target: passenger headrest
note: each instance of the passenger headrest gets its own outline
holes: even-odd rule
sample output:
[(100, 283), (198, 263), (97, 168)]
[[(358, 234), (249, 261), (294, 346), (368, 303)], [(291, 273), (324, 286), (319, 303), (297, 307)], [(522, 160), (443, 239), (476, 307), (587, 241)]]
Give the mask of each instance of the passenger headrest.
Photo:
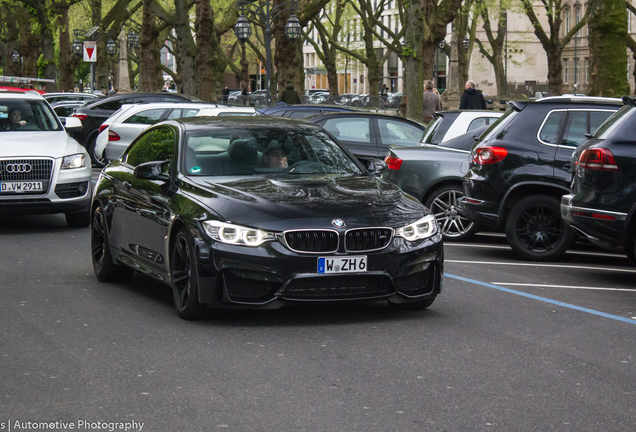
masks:
[(256, 141), (252, 139), (238, 139), (231, 143), (228, 149), (228, 153), (232, 162), (251, 163), (256, 163), (258, 158), (257, 145)]

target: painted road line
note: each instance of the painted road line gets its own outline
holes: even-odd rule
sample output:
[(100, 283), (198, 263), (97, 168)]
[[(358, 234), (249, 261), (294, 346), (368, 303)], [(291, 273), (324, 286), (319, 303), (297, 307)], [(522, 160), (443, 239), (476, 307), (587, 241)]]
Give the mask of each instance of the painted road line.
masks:
[(444, 263), (473, 264), (489, 265), (516, 266), (544, 267), (557, 268), (579, 269), (603, 271), (612, 271), (619, 272), (636, 273), (636, 269), (620, 268), (608, 268), (577, 265), (548, 264), (520, 262), (521, 263), (511, 262), (501, 262), (479, 261), (451, 260), (445, 259)]
[[(446, 247), (469, 247), (491, 249), (505, 249), (509, 250), (512, 249), (508, 246), (498, 245), (486, 245), (474, 243), (450, 243), (448, 242), (443, 245)], [(602, 252), (593, 252), (569, 250), (565, 254), (589, 255), (596, 256), (601, 256), (617, 258), (622, 258), (627, 259), (626, 255), (621, 254), (617, 254)]]
[(619, 291), (632, 292), (636, 293), (636, 288), (631, 289), (625, 288), (596, 287), (577, 286), (559, 285), (543, 284), (521, 283), (495, 282), (490, 282), (495, 285), (514, 286), (536, 287), (547, 288), (552, 288), (575, 289), (591, 290), (612, 291)]
[(567, 308), (607, 318), (611, 319), (636, 325), (636, 320), (606, 313), (570, 304), (523, 292), (514, 290), (489, 283), (483, 282), (446, 273), (446, 277), (474, 284), (521, 296), (524, 297)]

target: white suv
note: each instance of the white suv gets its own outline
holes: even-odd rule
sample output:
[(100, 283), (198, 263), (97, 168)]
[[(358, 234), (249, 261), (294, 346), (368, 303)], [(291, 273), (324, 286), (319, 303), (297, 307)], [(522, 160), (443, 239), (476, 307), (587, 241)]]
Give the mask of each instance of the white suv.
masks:
[(146, 129), (159, 121), (186, 117), (203, 116), (255, 115), (255, 109), (251, 107), (231, 107), (213, 104), (164, 102), (153, 102), (130, 105), (124, 105), (103, 123), (100, 127), (100, 132), (95, 143), (95, 156), (104, 162), (118, 159), (132, 142), (138, 136)]
[(90, 224), (91, 175), (90, 159), (86, 150), (67, 134), (66, 130), (81, 129), (81, 120), (71, 118), (67, 120), (66, 129), (48, 104), (40, 95), (26, 93), (0, 93), (0, 214), (42, 214), (65, 213), (68, 226), (84, 227)]

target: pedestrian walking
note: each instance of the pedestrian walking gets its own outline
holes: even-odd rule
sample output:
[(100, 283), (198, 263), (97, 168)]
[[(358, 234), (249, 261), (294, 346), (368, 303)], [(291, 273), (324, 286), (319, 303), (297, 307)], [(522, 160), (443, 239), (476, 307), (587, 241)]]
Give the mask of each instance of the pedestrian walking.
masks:
[(227, 86), (225, 86), (223, 92), (223, 103), (226, 104), (227, 104), (228, 100), (228, 98), (230, 91)]
[(301, 102), (298, 93), (294, 88), (293, 84), (291, 82), (287, 82), (285, 89), (280, 97), (280, 101), (289, 104), (300, 104)]
[(381, 97), (382, 109), (385, 109), (385, 111), (388, 107), (388, 89), (386, 84), (383, 84), (383, 86), (381, 90)]
[(432, 121), (434, 117), (434, 112), (442, 110), (441, 100), (438, 94), (434, 90), (432, 81), (428, 80), (425, 84), (425, 91), (423, 95), (423, 122), (428, 124)]
[(465, 90), (461, 97), (459, 109), (487, 109), (487, 104), (482, 94), (481, 90), (476, 89), (474, 81), (468, 80), (465, 84)]

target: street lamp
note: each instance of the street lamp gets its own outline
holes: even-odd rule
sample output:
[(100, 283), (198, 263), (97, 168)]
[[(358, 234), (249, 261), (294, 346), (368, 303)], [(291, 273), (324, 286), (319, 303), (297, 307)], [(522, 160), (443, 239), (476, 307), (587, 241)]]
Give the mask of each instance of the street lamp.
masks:
[(439, 88), (439, 61), (438, 59), (439, 51), (444, 50), (446, 44), (445, 40), (443, 40), (439, 43), (438, 48), (438, 50), (436, 50), (436, 54), (435, 73), (435, 88)]
[(127, 35), (127, 38), (128, 46), (135, 49), (139, 47), (137, 34), (131, 29)]
[(20, 53), (19, 55), (18, 51), (14, 51), (12, 55), (12, 60), (16, 63), (18, 63), (20, 60)]
[[(578, 84), (578, 67), (577, 45), (578, 37), (579, 30), (574, 34), (574, 64), (574, 94), (576, 95)], [(580, 20), (580, 4), (578, 1), (574, 4), (575, 12), (575, 19), (577, 25)]]
[(286, 1), (271, 7), (270, 0), (268, 0), (263, 4), (254, 3), (244, 0), (239, 0), (237, 4), (241, 14), (234, 28), (234, 32), (238, 40), (244, 42), (250, 37), (252, 32), (250, 24), (245, 15), (250, 14), (253, 19), (260, 25), (264, 27), (265, 31), (266, 69), (266, 105), (270, 107), (271, 103), (270, 79), (271, 73), (271, 28), (275, 19), (282, 13), (292, 12), (291, 18), (289, 18), (285, 27), (285, 33), (289, 39), (294, 40), (298, 39), (301, 34), (301, 26), (294, 13), (297, 3), (295, 0)]
[(112, 38), (110, 38), (106, 46), (107, 53), (111, 56), (112, 56), (116, 53), (117, 49), (117, 47), (115, 43)]
[(462, 42), (463, 42), (463, 46), (466, 52), (468, 49), (470, 45), (470, 41), (468, 37), (465, 37)]

